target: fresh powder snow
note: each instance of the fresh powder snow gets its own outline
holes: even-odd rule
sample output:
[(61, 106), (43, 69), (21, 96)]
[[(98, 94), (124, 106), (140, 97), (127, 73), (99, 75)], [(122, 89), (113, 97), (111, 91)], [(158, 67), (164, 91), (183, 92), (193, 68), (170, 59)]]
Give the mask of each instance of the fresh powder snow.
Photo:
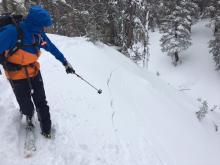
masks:
[[(211, 65), (211, 59), (208, 55), (207, 41), (210, 34), (207, 28), (202, 26), (206, 23), (200, 23), (193, 27), (193, 45), (185, 54), (182, 65), (174, 67), (170, 64), (169, 58), (161, 53), (159, 45), (159, 33), (152, 33), (151, 52), (149, 71), (140, 68), (116, 50), (101, 43), (94, 44), (83, 38), (71, 38), (54, 35), (49, 35), (73, 66), (77, 73), (97, 87), (103, 89), (103, 94), (99, 95), (95, 90), (73, 75), (66, 75), (63, 65), (51, 55), (44, 51), (40, 60), (41, 64), (41, 69), (53, 124), (56, 131), (55, 139), (47, 140), (40, 135), (39, 124), (36, 124), (37, 138), (36, 144), (37, 150), (33, 157), (25, 159), (20, 151), (19, 137), (20, 133), (19, 124), (19, 109), (11, 88), (5, 77), (0, 76), (0, 119), (1, 123), (0, 130), (0, 164), (9, 165), (73, 165), (189, 165), (220, 165), (220, 139), (217, 133), (208, 129), (207, 125), (199, 121), (194, 113), (199, 110), (199, 103), (197, 97), (208, 100), (212, 104), (218, 104), (212, 95), (204, 93), (209, 91), (218, 96), (216, 92), (219, 88), (217, 74)], [(207, 65), (203, 60), (210, 59)], [(204, 74), (211, 74), (207, 78)], [(197, 60), (200, 55), (205, 55)], [(215, 91), (210, 90), (215, 87)]]

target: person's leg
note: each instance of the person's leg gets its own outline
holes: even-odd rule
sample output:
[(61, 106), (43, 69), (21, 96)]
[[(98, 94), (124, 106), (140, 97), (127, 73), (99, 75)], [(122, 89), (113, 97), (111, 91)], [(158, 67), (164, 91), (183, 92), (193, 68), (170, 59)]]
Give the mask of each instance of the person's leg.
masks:
[(28, 83), (28, 81), (24, 79), (25, 80), (11, 80), (10, 83), (12, 87), (18, 103), (19, 104), (21, 113), (29, 117), (32, 117), (34, 113), (34, 106), (31, 97), (31, 92)]
[(31, 79), (32, 86), (34, 91), (32, 95), (34, 102), (38, 115), (38, 119), (40, 123), (42, 133), (49, 134), (51, 130), (51, 121), (50, 117), (49, 106), (47, 104), (45, 92), (42, 78), (40, 72), (39, 72), (37, 76)]

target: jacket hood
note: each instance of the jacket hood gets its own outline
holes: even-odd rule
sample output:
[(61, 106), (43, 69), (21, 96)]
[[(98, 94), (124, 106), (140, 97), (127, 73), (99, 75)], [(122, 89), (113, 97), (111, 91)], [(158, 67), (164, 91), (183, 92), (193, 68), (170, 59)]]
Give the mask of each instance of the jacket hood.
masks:
[(37, 33), (42, 32), (44, 27), (47, 27), (52, 25), (52, 20), (50, 15), (48, 11), (44, 9), (39, 6), (32, 6), (30, 9), (28, 14), (24, 21), (27, 25), (30, 30), (31, 31), (35, 33)]

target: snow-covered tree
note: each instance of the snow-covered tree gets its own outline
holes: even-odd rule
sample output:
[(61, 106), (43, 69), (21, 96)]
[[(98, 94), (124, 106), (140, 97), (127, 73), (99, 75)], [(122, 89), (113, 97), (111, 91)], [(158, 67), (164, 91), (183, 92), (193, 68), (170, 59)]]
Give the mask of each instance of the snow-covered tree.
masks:
[(148, 33), (149, 25), (149, 12), (147, 9), (147, 2), (142, 0), (138, 0), (140, 1), (134, 1), (132, 2), (134, 13), (132, 17), (129, 17), (132, 22), (133, 20), (131, 35), (131, 47), (129, 47), (128, 52), (130, 56), (130, 58), (140, 65), (144, 67), (147, 67), (147, 65), (149, 58), (149, 50), (148, 43), (149, 37)]
[(214, 39), (209, 42), (210, 53), (212, 53), (214, 61), (215, 61), (216, 65), (216, 69), (219, 70), (220, 68), (220, 33), (216, 33), (214, 37), (215, 37)]
[(199, 18), (200, 13), (199, 11), (199, 7), (197, 3), (196, 3), (192, 0), (185, 0), (185, 7), (188, 12), (188, 13), (191, 17), (191, 25), (195, 23)]
[(168, 14), (164, 19), (164, 21), (161, 27), (161, 32), (163, 35), (161, 39), (161, 44), (162, 50), (163, 52), (167, 52), (167, 55), (172, 57), (172, 61), (175, 66), (176, 66), (179, 59), (180, 53), (188, 48), (191, 44), (191, 36), (190, 32), (191, 28), (191, 16), (189, 11), (186, 6), (187, 2), (184, 0), (178, 0), (174, 2), (176, 3), (168, 3), (170, 10)]
[(199, 14), (204, 15), (206, 9), (210, 1), (211, 0), (192, 0), (198, 5), (200, 12), (201, 13)]
[(89, 9), (88, 10), (89, 13), (88, 18), (88, 23), (86, 27), (86, 33), (89, 38), (94, 41), (100, 40), (101, 41), (105, 41), (107, 26), (108, 23), (109, 25), (108, 14), (108, 2), (104, 1), (104, 2), (95, 1), (94, 3), (91, 3), (91, 5)]
[(210, 19), (210, 24), (213, 29), (214, 39), (209, 42), (210, 53), (212, 53), (214, 61), (215, 61), (216, 65), (216, 69), (220, 70), (220, 0), (211, 0), (209, 3), (209, 5), (206, 10), (206, 13), (207, 15)]
[(24, 2), (22, 2), (15, 0), (2, 0), (2, 5), (3, 11), (1, 12), (6, 13), (6, 12), (9, 13), (21, 14), (25, 15), (27, 12), (27, 11), (24, 5)]
[(219, 25), (220, 27), (220, 0), (210, 0), (210, 1), (206, 9), (205, 13), (206, 17), (210, 18), (210, 26), (214, 29), (214, 33), (215, 33), (219, 32), (217, 31), (220, 30)]

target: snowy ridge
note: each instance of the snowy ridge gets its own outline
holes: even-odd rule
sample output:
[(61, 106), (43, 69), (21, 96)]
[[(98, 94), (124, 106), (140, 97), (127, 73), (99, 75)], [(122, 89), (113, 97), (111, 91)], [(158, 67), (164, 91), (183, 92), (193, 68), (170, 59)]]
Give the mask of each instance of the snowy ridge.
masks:
[[(78, 73), (96, 86), (103, 89), (103, 94), (99, 95), (91, 88), (73, 75), (66, 75), (63, 66), (49, 54), (44, 51), (41, 59), (42, 75), (44, 79), (46, 93), (51, 110), (52, 121), (56, 131), (56, 138), (52, 141), (46, 140), (40, 135), (37, 136), (37, 142), (38, 150), (33, 158), (29, 159), (24, 159), (19, 155), (18, 146), (18, 129), (16, 125), (18, 114), (18, 108), (12, 92), (5, 78), (0, 77), (0, 119), (2, 124), (0, 128), (0, 164), (9, 165), (37, 165), (41, 164), (48, 165), (148, 165), (219, 165), (220, 140), (208, 133), (201, 123), (197, 119), (194, 113), (194, 109), (197, 109), (197, 103), (173, 88), (151, 73), (141, 69), (119, 53), (113, 49), (101, 44), (94, 45), (83, 38), (72, 38), (50, 35), (50, 37), (67, 57), (70, 61)], [(37, 131), (40, 132), (39, 127), (37, 124)]]

